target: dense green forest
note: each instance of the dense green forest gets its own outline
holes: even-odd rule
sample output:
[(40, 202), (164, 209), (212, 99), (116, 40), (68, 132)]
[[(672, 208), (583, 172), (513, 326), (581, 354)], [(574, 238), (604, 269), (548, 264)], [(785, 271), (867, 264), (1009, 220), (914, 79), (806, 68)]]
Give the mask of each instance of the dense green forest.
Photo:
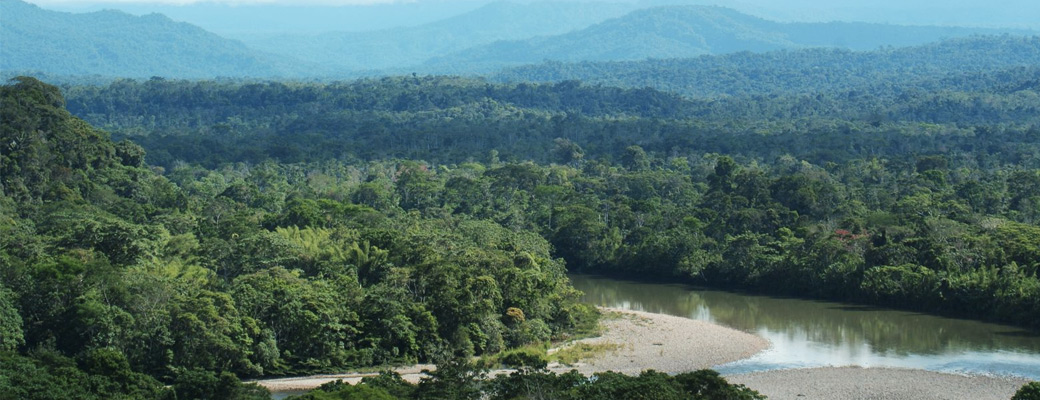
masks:
[[(344, 165), (328, 165), (330, 175), (310, 182), (296, 178), (312, 175), (301, 166), (266, 164), (209, 171), (187, 168), (163, 177), (146, 165), (144, 149), (128, 141), (112, 142), (106, 134), (67, 113), (60, 90), (29, 77), (3, 87), (0, 219), (0, 370), (0, 391), (21, 398), (110, 398), (120, 393), (135, 397), (177, 396), (195, 398), (191, 393), (238, 393), (215, 397), (266, 396), (263, 390), (238, 386), (237, 377), (333, 370), (400, 363), (435, 362), (455, 357), (495, 353), (516, 346), (562, 338), (595, 327), (596, 310), (576, 302), (577, 292), (568, 285), (563, 261), (552, 254), (550, 244), (533, 232), (510, 229), (489, 219), (405, 212), (393, 203), (378, 182), (426, 173), (425, 165), (387, 163), (367, 170), (374, 183), (353, 187), (349, 175), (361, 172)], [(173, 383), (171, 393), (160, 382)]]
[(577, 145), (593, 159), (620, 160), (629, 145), (639, 145), (648, 151), (667, 156), (714, 153), (769, 160), (788, 154), (815, 164), (894, 155), (931, 154), (957, 149), (974, 154), (997, 155), (1015, 164), (1031, 162), (1029, 138), (1035, 134), (1040, 105), (1037, 99), (1038, 69), (1018, 68), (949, 78), (948, 88), (932, 89), (926, 75), (919, 88), (873, 93), (858, 89), (792, 95), (760, 94), (719, 99), (688, 99), (655, 90), (588, 86), (572, 80), (553, 84), (494, 84), (481, 80), (441, 77), (397, 77), (341, 83), (259, 83), (121, 80), (106, 86), (69, 86), (69, 109), (78, 116), (121, 137), (129, 137), (149, 150), (149, 163), (169, 168), (179, 161), (215, 167), (228, 162), (309, 162), (332, 159), (349, 160), (420, 159), (435, 163), (486, 161), (489, 150), (496, 150), (502, 160), (568, 163), (567, 155), (554, 151), (560, 138)]
[[(168, 179), (184, 189), (204, 175), (222, 184), (202, 191), (227, 193), (235, 178), (261, 173), (279, 178), (282, 186), (318, 185), (310, 193), (337, 193), (338, 198), (388, 213), (415, 213), (438, 220), (464, 218), (491, 221), (513, 232), (534, 232), (552, 244), (545, 258), (562, 257), (570, 270), (648, 276), (775, 293), (866, 302), (1034, 326), (1040, 319), (1037, 249), (1040, 245), (1040, 135), (1036, 69), (1018, 69), (981, 74), (936, 91), (923, 84), (914, 94), (864, 95), (853, 91), (693, 100), (650, 89), (620, 89), (575, 83), (502, 85), (460, 78), (404, 77), (331, 84), (250, 83), (123, 80), (104, 87), (68, 87), (70, 111), (143, 145)], [(264, 182), (233, 191), (255, 206), (277, 212), (281, 204), (265, 205)], [(298, 196), (293, 203), (320, 215), (336, 215), (316, 194)]]
[[(560, 398), (604, 398), (648, 385), (678, 397), (706, 387), (746, 398), (757, 396), (706, 372), (667, 376), (649, 372), (633, 379), (607, 373), (595, 378), (531, 370), (474, 384), (480, 370), (450, 361), (588, 333), (598, 318), (567, 282), (566, 271), (630, 275), (766, 293), (841, 300), (1040, 327), (1040, 70), (1010, 63), (999, 67), (905, 74), (885, 91), (854, 85), (754, 83), (725, 97), (680, 95), (648, 88), (623, 89), (568, 81), (541, 84), (416, 75), (331, 83), (150, 80), (119, 80), (101, 86), (51, 86), (32, 78), (18, 78), (0, 90), (0, 392), (27, 398), (171, 398), (264, 398), (265, 390), (238, 382), (240, 378), (437, 361), (444, 367), (425, 382), (408, 386), (390, 373), (359, 387), (328, 385), (310, 398), (454, 398), (483, 395), (508, 399), (536, 386)], [(856, 53), (827, 52), (837, 60), (856, 63)]]
[(498, 82), (554, 82), (570, 80), (580, 80), (587, 83), (630, 88), (650, 88), (677, 93), (692, 98), (719, 98), (761, 95), (816, 95), (820, 93), (852, 91), (884, 98), (894, 96), (913, 96), (922, 91), (974, 91), (1000, 82), (993, 80), (1002, 72), (1011, 76), (1002, 79), (1013, 89), (1017, 67), (1036, 78), (1036, 67), (1040, 62), (1040, 36), (973, 36), (908, 47), (895, 48), (889, 47), (856, 52), (846, 50), (821, 48), (757, 53), (748, 52), (690, 58), (653, 59), (640, 61), (584, 62), (567, 63), (556, 61), (511, 68), (490, 75), (492, 80)]

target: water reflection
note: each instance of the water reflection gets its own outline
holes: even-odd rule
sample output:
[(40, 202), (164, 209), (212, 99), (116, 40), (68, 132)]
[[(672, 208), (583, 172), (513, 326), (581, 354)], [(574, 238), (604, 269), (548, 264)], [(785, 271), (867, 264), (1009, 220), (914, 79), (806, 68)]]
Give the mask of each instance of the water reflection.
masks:
[(765, 337), (772, 342), (772, 348), (751, 359), (718, 367), (721, 373), (732, 373), (798, 367), (854, 365), (917, 368), (940, 371), (1013, 375), (1040, 380), (1040, 335), (1013, 327), (899, 311), (838, 303), (758, 296), (692, 288), (684, 285), (649, 284), (575, 274), (571, 278), (575, 287), (585, 292), (584, 301), (594, 304), (687, 317), (714, 322)]

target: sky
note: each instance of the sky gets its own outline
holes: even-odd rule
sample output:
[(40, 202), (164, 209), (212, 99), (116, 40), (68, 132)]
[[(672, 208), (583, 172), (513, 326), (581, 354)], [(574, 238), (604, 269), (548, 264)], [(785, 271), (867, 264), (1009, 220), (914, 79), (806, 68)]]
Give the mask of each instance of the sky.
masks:
[[(760, 0), (756, 1), (726, 0), (721, 0), (716, 3), (739, 3), (743, 2), (769, 4), (780, 7), (792, 7), (801, 8), (807, 6), (829, 8), (841, 8), (849, 6), (859, 6), (872, 5), (882, 8), (905, 6), (920, 8), (927, 7), (937, 9), (967, 7), (986, 7), (991, 8), (1018, 7), (1037, 3), (1033, 0), (894, 0)], [(216, 3), (241, 5), (254, 4), (313, 5), (351, 5), (381, 3), (441, 3), (463, 1), (467, 0), (107, 0), (103, 1), (93, 0), (29, 0), (29, 2), (40, 5), (57, 5), (61, 6), (78, 5), (86, 5), (106, 3), (155, 4), (175, 4), (179, 5), (203, 3)], [(618, 1), (616, 0), (590, 0), (594, 1)], [(1040, 5), (1033, 8), (1040, 10)], [(1040, 18), (1040, 14), (1033, 17)]]
[(108, 0), (101, 2), (94, 0), (32, 0), (28, 2), (43, 6), (72, 7), (80, 6), (85, 8), (100, 4), (139, 4), (186, 5), (204, 3), (217, 3), (231, 5), (269, 5), (273, 4), (288, 5), (324, 5), (331, 6), (354, 5), (384, 4), (393, 3), (414, 3), (421, 0)]

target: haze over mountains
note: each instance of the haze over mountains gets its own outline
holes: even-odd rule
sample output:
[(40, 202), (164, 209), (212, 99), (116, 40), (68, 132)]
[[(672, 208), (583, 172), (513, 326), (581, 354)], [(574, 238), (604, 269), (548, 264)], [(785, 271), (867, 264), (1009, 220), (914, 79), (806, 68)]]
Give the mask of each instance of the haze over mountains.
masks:
[[(115, 0), (30, 0), (49, 9), (71, 12), (83, 12), (116, 9), (135, 15), (161, 13), (177, 21), (187, 22), (222, 35), (234, 35), (256, 33), (286, 33), (357, 32), (419, 26), (468, 12), (498, 0), (431, 0), (382, 2), (378, 0), (238, 0), (231, 2), (215, 0), (189, 2), (168, 0), (160, 3), (141, 0), (131, 2)], [(602, 0), (613, 3), (627, 3), (636, 8), (672, 5), (718, 5), (779, 22), (813, 22), (850, 21), (910, 25), (959, 26), (1003, 28), (1040, 29), (1036, 2), (1032, 0), (1002, 0), (998, 2), (984, 2), (977, 0), (947, 0), (940, 3), (897, 0), (625, 0)], [(543, 0), (508, 0), (524, 3)]]
[(51, 11), (17, 0), (0, 0), (0, 10), (4, 18), (0, 22), (0, 70), (5, 72), (34, 71), (60, 75), (90, 75), (140, 77), (158, 76), (196, 78), (292, 75), (293, 70), (300, 68), (302, 63), (280, 57), (269, 56), (247, 47), (239, 42), (224, 38), (187, 23), (175, 22), (160, 14), (152, 14), (139, 17), (116, 11), (101, 11), (77, 14)]
[(779, 23), (721, 7), (684, 5), (642, 8), (636, 3), (551, 2), (516, 3), (495, 2), (457, 16), (422, 25), (365, 32), (330, 32), (318, 34), (241, 35), (242, 41), (226, 38), (186, 23), (180, 23), (158, 14), (137, 16), (112, 10), (78, 14), (46, 10), (19, 0), (0, 0), (3, 16), (0, 26), (0, 67), (5, 75), (26, 71), (69, 76), (94, 75), (128, 77), (159, 76), (177, 78), (230, 77), (342, 79), (383, 74), (429, 73), (482, 74), (544, 61), (579, 62), (685, 58), (707, 55), (828, 47), (856, 50), (923, 44), (945, 38), (984, 34), (1030, 34), (1034, 32), (1008, 29), (908, 26), (842, 22), (824, 23)]
[(163, 14), (176, 21), (187, 22), (223, 36), (234, 38), (256, 34), (316, 33), (333, 32), (361, 32), (422, 25), (469, 12), (486, 4), (487, 0), (454, 0), (450, 1), (418, 1), (346, 6), (331, 4), (318, 4), (299, 2), (263, 2), (259, 3), (237, 2), (202, 1), (187, 4), (171, 2), (93, 2), (89, 3), (61, 1), (52, 4), (39, 1), (31, 1), (51, 10), (80, 13), (113, 9), (140, 16), (155, 13)]
[(353, 70), (376, 70), (415, 66), (435, 57), (502, 40), (519, 40), (536, 36), (557, 35), (584, 28), (607, 19), (622, 16), (636, 7), (632, 4), (614, 3), (546, 2), (523, 4), (507, 2), (495, 2), (464, 14), (420, 26), (364, 32), (334, 32), (317, 35), (299, 35), (251, 36), (242, 40), (251, 47), (276, 54), (296, 57), (309, 61), (344, 67)]
[(509, 42), (501, 41), (432, 60), (431, 64), (439, 67), (456, 66), (463, 70), (482, 67), (492, 70), (510, 64), (529, 64), (547, 60), (571, 62), (641, 60), (649, 58), (682, 58), (747, 51), (757, 52), (815, 47), (832, 47), (856, 50), (870, 50), (885, 46), (906, 46), (926, 43), (948, 37), (968, 36), (974, 34), (997, 34), (1003, 31), (977, 28), (918, 27), (857, 23), (779, 23), (755, 17), (726, 8), (705, 6), (666, 6), (638, 10), (619, 18), (611, 19), (591, 27), (561, 35)]

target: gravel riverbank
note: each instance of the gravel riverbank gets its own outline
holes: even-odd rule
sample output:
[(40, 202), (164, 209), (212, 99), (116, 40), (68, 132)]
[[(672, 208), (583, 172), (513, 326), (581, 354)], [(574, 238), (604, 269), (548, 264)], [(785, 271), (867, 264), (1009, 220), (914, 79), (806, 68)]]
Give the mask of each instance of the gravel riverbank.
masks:
[(846, 367), (779, 370), (739, 375), (725, 376), (729, 382), (743, 384), (765, 395), (770, 399), (794, 399), (803, 400), (816, 399), (839, 400), (864, 399), (894, 399), (937, 400), (941, 399), (1004, 400), (1010, 399), (1018, 389), (1028, 381), (1023, 379), (972, 375), (962, 375), (910, 369)]
[(614, 318), (606, 318), (602, 323), (604, 332), (601, 336), (582, 340), (577, 343), (617, 345), (618, 349), (600, 354), (590, 360), (576, 364), (572, 368), (558, 367), (562, 370), (576, 369), (584, 374), (589, 374), (608, 370), (628, 374), (635, 374), (648, 369), (669, 373), (678, 373), (708, 368), (749, 357), (769, 347), (769, 342), (761, 337), (707, 322), (666, 315), (618, 309), (602, 309), (609, 315), (614, 313)]

